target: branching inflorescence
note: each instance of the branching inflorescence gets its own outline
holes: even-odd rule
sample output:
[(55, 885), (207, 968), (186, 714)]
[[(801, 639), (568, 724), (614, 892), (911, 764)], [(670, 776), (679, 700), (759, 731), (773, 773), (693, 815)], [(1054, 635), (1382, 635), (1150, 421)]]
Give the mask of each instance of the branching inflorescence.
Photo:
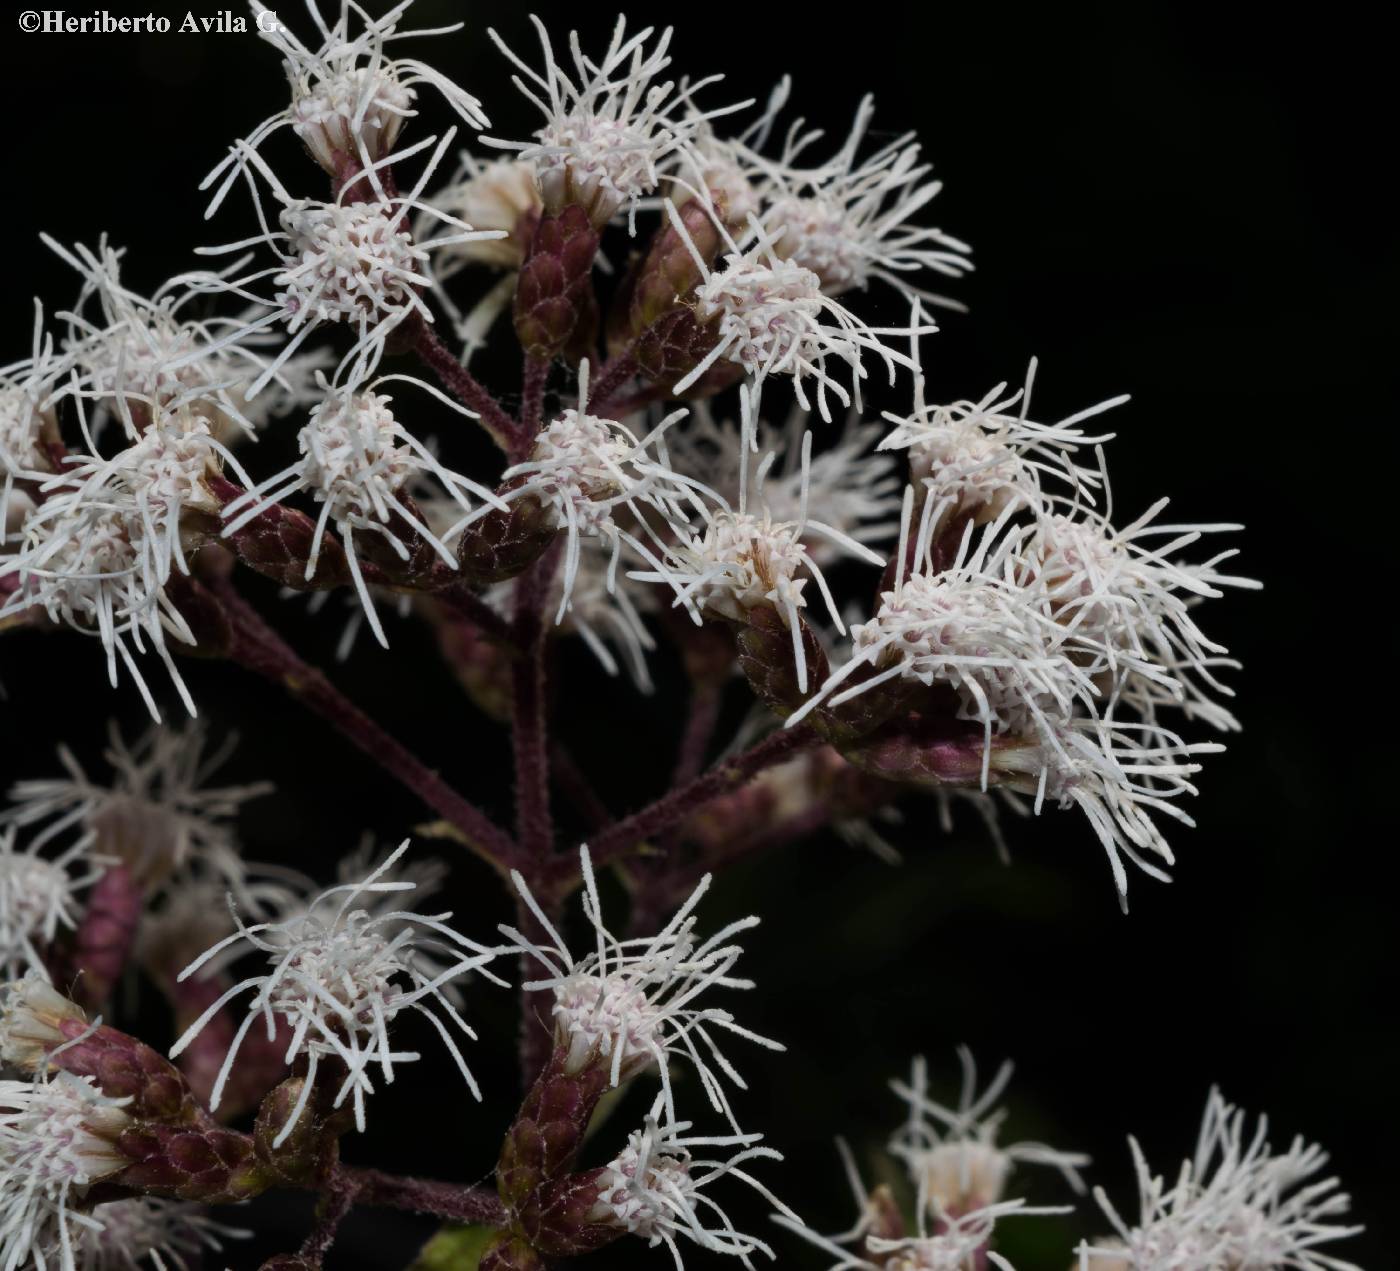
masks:
[[(284, 63), (291, 99), (229, 148), (205, 181), (211, 218), (250, 198), (245, 224), (148, 297), (129, 288), (121, 249), (44, 242), (80, 280), (71, 309), (36, 310), (30, 353), (0, 371), (0, 626), (75, 630), (96, 639), (113, 682), (133, 680), (156, 726), (134, 745), (113, 731), (105, 777), (61, 751), (64, 776), (15, 783), (0, 839), (0, 1268), (180, 1267), (238, 1234), (204, 1212), (279, 1187), (318, 1192), (318, 1226), (274, 1267), (319, 1267), (352, 1206), (389, 1204), (484, 1230), (481, 1271), (535, 1271), (634, 1238), (678, 1265), (824, 1254), (838, 1271), (968, 1271), (1010, 1264), (991, 1246), (1004, 1218), (1050, 1212), (1009, 1193), (1020, 1166), (1049, 1165), (1075, 1193), (1088, 1159), (1031, 1142), (1002, 1143), (1000, 1099), (1010, 1067), (979, 1094), (969, 1054), (960, 1098), (940, 1104), (922, 1060), (896, 1089), (909, 1114), (887, 1146), (904, 1179), (868, 1188), (843, 1144), (859, 1217), (845, 1234), (817, 1235), (763, 1180), (779, 1153), (750, 1129), (739, 1063), (786, 1049), (732, 1007), (754, 983), (734, 974), (751, 917), (707, 931), (701, 898), (722, 866), (831, 826), (867, 844), (906, 791), (974, 804), (995, 829), (995, 801), (1083, 810), (1126, 907), (1130, 863), (1162, 878), (1211, 732), (1232, 731), (1228, 652), (1198, 624), (1201, 603), (1249, 583), (1200, 542), (1236, 526), (1167, 524), (1161, 502), (1126, 524), (1115, 515), (1098, 420), (1121, 396), (1050, 423), (1031, 417), (1034, 361), (1022, 387), (935, 405), (923, 367), (928, 305), (971, 268), (969, 247), (924, 220), (940, 187), (912, 134), (872, 143), (869, 98), (833, 152), (804, 121), (780, 122), (793, 88), (785, 78), (758, 112), (672, 70), (672, 33), (616, 27), (600, 52), (535, 20), (538, 52), (490, 35), (540, 119), (530, 137), (487, 137), (490, 95), (400, 51), (405, 36), (434, 35), (449, 61), (458, 30), (400, 31), (408, 0), (376, 19), (348, 0), (302, 38), (273, 19), (259, 26)], [(320, 716), (436, 814), (438, 827), (508, 879), (517, 920), (488, 935), (471, 914), (400, 907), (448, 885), (446, 868), (396, 851), (353, 855), (328, 889), (285, 866), (244, 861), (236, 821), (264, 785), (211, 786), (202, 725), (160, 722), (200, 705), (181, 671), (187, 654), (256, 672)], [(1081, 1266), (1138, 1271), (1333, 1271), (1345, 1196), (1312, 1178), (1325, 1158), (1301, 1142), (1278, 1156), (1214, 1095), (1196, 1156), (1169, 1187), (1134, 1152), (1142, 1198), (1136, 1226), (1097, 1193), (1113, 1233), (1079, 1248)], [(383, 647), (385, 607), (428, 620), (450, 669), (486, 715), (510, 728), (516, 822), (501, 825), (301, 658), (252, 603), (251, 574), (318, 599), (339, 591)], [(522, 1089), (488, 1188), (348, 1167), (338, 1152), (426, 1037), (444, 1046), (472, 1095), (492, 1101), (468, 1066), (471, 1000), (483, 981), (520, 988)], [(693, 694), (669, 791), (620, 816), (603, 804), (553, 726), (552, 646), (573, 636), (647, 693), (655, 651), (670, 645)], [(166, 1054), (105, 1022), (118, 981), (153, 986), (173, 1017)], [(475, 349), (515, 339), (521, 377), (495, 393), (467, 368)], [(755, 708), (717, 760), (720, 704), (741, 679)], [(588, 1136), (634, 1085), (650, 1092), (605, 1149)], [(270, 137), (288, 128), (314, 162), (275, 169)], [(557, 830), (556, 794), (591, 828), (588, 848)], [(609, 874), (631, 894), (627, 925), (603, 920)], [(896, 307), (892, 326), (860, 315), (870, 288)], [(757, 1196), (780, 1230), (730, 1220)], [(493, 466), (459, 435), (480, 428), (501, 452)], [(285, 432), (280, 468), (250, 443)], [(582, 892), (583, 937), (569, 936), (569, 899)]]

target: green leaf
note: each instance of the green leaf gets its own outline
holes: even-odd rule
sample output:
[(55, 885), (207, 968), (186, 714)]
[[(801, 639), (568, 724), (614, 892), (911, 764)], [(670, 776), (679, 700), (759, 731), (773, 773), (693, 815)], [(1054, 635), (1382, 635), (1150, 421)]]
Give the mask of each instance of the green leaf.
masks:
[(492, 1227), (481, 1225), (448, 1225), (439, 1230), (425, 1245), (408, 1271), (477, 1271), (481, 1259), (496, 1232)]

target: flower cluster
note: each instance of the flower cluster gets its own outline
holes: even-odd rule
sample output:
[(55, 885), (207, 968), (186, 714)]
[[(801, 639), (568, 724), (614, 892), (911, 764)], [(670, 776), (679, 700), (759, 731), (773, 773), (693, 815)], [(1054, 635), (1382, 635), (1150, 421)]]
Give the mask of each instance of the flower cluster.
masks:
[[(711, 885), (706, 877), (657, 935), (619, 940), (604, 922), (597, 882), (586, 846), (581, 853), (584, 915), (592, 930), (591, 951), (576, 959), (518, 872), (513, 879), (523, 904), (542, 934), (539, 942), (509, 926), (501, 931), (548, 974), (522, 984), (527, 993), (548, 993), (552, 999), (554, 1053), (540, 1080), (540, 1103), (552, 1103), (550, 1086), (589, 1088), (590, 1101), (575, 1114), (580, 1132), (600, 1094), (653, 1072), (662, 1086), (642, 1128), (630, 1135), (625, 1148), (604, 1167), (578, 1179), (575, 1185), (591, 1198), (587, 1220), (668, 1247), (679, 1266), (683, 1265), (676, 1241), (683, 1237), (708, 1250), (738, 1256), (748, 1265), (751, 1253), (775, 1254), (761, 1239), (738, 1233), (718, 1204), (701, 1190), (722, 1177), (733, 1176), (748, 1184), (800, 1226), (797, 1216), (739, 1166), (754, 1159), (782, 1159), (778, 1152), (759, 1145), (762, 1135), (740, 1132), (721, 1076), (743, 1089), (744, 1082), (717, 1042), (725, 1033), (779, 1052), (785, 1047), (739, 1024), (727, 1008), (699, 1000), (716, 989), (752, 989), (753, 982), (730, 974), (742, 951), (732, 938), (758, 924), (757, 917), (735, 921), (702, 941), (695, 933), (694, 911)], [(712, 1108), (727, 1120), (734, 1133), (718, 1137), (693, 1135), (691, 1121), (678, 1119), (671, 1067), (682, 1060), (698, 1077)], [(736, 1149), (718, 1159), (706, 1159), (704, 1149)]]
[(1016, 1162), (1044, 1163), (1058, 1168), (1077, 1191), (1083, 1188), (1075, 1169), (1089, 1158), (1030, 1143), (998, 1146), (997, 1129), (1005, 1113), (994, 1108), (1010, 1077), (1011, 1067), (1005, 1064), (981, 1096), (975, 1090), (975, 1065), (965, 1047), (960, 1052), (964, 1081), (957, 1108), (946, 1108), (929, 1099), (927, 1067), (922, 1059), (915, 1060), (911, 1084), (894, 1083), (894, 1089), (909, 1105), (909, 1121), (890, 1140), (890, 1153), (903, 1162), (915, 1199), (912, 1223), (901, 1211), (888, 1184), (867, 1191), (847, 1146), (840, 1144), (860, 1212), (856, 1224), (847, 1232), (828, 1239), (779, 1216), (779, 1220), (837, 1259), (831, 1271), (963, 1271), (990, 1263), (1004, 1271), (1011, 1271), (1011, 1264), (991, 1246), (997, 1223), (1007, 1217), (1066, 1213), (1066, 1208), (1028, 1207), (1022, 1198), (1005, 1198), (1007, 1181)]
[(210, 1096), (210, 1110), (216, 1110), (241, 1046), (250, 1029), (261, 1019), (272, 1042), (280, 1024), (289, 1035), (284, 1061), (305, 1060), (305, 1081), (272, 1143), (276, 1148), (291, 1134), (313, 1094), (319, 1069), (329, 1067), (338, 1083), (330, 1105), (337, 1108), (350, 1099), (358, 1128), (365, 1125), (365, 1096), (375, 1091), (370, 1069), (376, 1068), (387, 1084), (395, 1078), (395, 1064), (417, 1060), (418, 1054), (394, 1049), (388, 1027), (401, 1013), (414, 1012), (432, 1023), (476, 1098), (481, 1094), (447, 1025), (469, 1039), (475, 1036), (452, 1002), (451, 982), (473, 971), (502, 984), (486, 967), (500, 951), (469, 940), (445, 924), (451, 914), (419, 915), (375, 904), (377, 897), (414, 890), (415, 881), (393, 877), (393, 868), (408, 848), (407, 840), (363, 879), (327, 889), (286, 920), (244, 924), (235, 911), (236, 932), (210, 947), (179, 974), (183, 981), (227, 948), (245, 944), (272, 964), (267, 975), (245, 977), (222, 994), (193, 1022), (170, 1051), (176, 1058), (231, 1001), (252, 990), (246, 1013), (228, 1049)]
[[(786, 1050), (729, 1009), (755, 982), (736, 973), (751, 916), (702, 934), (698, 913), (716, 869), (829, 827), (897, 863), (880, 834), (908, 793), (974, 805), (996, 833), (996, 808), (1080, 807), (1126, 895), (1128, 860), (1160, 878), (1174, 857), (1164, 836), (1212, 743), (1186, 727), (1231, 731), (1229, 653), (1199, 622), (1202, 602), (1249, 583), (1200, 542), (1234, 525), (1168, 523), (1164, 499), (1136, 518), (1117, 518), (1097, 421), (1121, 396), (1047, 423), (1031, 417), (1034, 361), (1022, 386), (936, 405), (924, 369), (938, 287), (971, 269), (970, 248), (926, 219), (940, 186), (912, 133), (877, 139), (869, 97), (832, 151), (802, 118), (779, 126), (795, 87), (784, 77), (758, 111), (710, 100), (718, 77), (676, 77), (672, 33), (616, 25), (600, 51), (535, 19), (538, 58), (488, 33), (541, 118), (527, 137), (486, 136), (488, 95), (398, 51), (403, 38), (457, 33), (400, 29), (410, 0), (377, 17), (344, 0), (303, 39), (254, 0), (258, 29), (284, 62), (287, 94), (208, 174), (209, 217), (249, 194), (246, 226), (150, 292), (134, 291), (122, 249), (44, 242), (79, 279), (70, 309), (36, 307), (28, 356), (0, 367), (0, 628), (69, 628), (97, 639), (114, 685), (126, 670), (157, 726), (130, 746), (113, 730), (104, 777), (62, 749), (63, 776), (16, 781), (0, 831), (0, 1268), (186, 1267), (231, 1234), (204, 1211), (282, 1187), (317, 1192), (316, 1229), (268, 1268), (316, 1268), (354, 1205), (391, 1205), (448, 1222), (440, 1239), (482, 1271), (543, 1271), (628, 1238), (686, 1259), (783, 1257), (721, 1193), (734, 1181), (842, 1271), (1008, 1271), (994, 1241), (1002, 1218), (1053, 1213), (1011, 1193), (1022, 1166), (1047, 1165), (1077, 1192), (1086, 1157), (1002, 1136), (1006, 1065), (980, 1093), (970, 1053), (956, 1100), (939, 1102), (922, 1059), (896, 1089), (908, 1116), (887, 1142), (886, 1182), (868, 1189), (842, 1144), (860, 1215), (845, 1234), (818, 1236), (758, 1178), (781, 1155), (745, 1122), (738, 1054)], [(163, 690), (142, 671), (153, 653), (192, 716), (207, 674), (249, 672), (308, 707), (432, 811), (419, 832), (466, 848), (514, 886), (517, 920), (483, 942), (450, 913), (406, 908), (406, 897), (461, 890), (455, 869), (369, 846), (345, 856), (324, 889), (292, 867), (244, 860), (237, 820), (264, 784), (215, 785), (203, 725), (162, 725)], [(1168, 1188), (1135, 1149), (1143, 1213), (1133, 1227), (1097, 1192), (1115, 1235), (1079, 1250), (1085, 1271), (1342, 1271), (1317, 1245), (1350, 1233), (1320, 1152), (1300, 1143), (1278, 1156), (1215, 1096), (1196, 1157)], [(489, 720), (510, 722), (515, 824), (507, 829), (306, 661), (260, 612), (253, 574), (350, 618), (388, 647), (381, 608), (430, 623), (445, 661)], [(475, 1098), (468, 985), (519, 964), (521, 1089), (487, 1188), (350, 1165), (339, 1142), (434, 1038)], [(572, 697), (558, 643), (569, 636), (643, 692), (685, 678), (691, 699), (668, 790), (633, 810), (608, 807), (555, 717)], [(154, 988), (171, 1015), (168, 1054), (107, 1022)], [(475, 377), (513, 337), (520, 378), (497, 393)], [(273, 137), (289, 129), (312, 162), (284, 170)], [(626, 928), (603, 918), (613, 881), (631, 898)], [(865, 316), (869, 291), (895, 306), (887, 326)], [(587, 938), (567, 939), (576, 894)]]
[(1354, 1265), (1318, 1248), (1362, 1230), (1339, 1221), (1351, 1207), (1336, 1177), (1317, 1178), (1329, 1160), (1321, 1149), (1297, 1137), (1283, 1153), (1274, 1153), (1267, 1140), (1268, 1122), (1261, 1117), (1253, 1134), (1247, 1131), (1247, 1115), (1211, 1091), (1194, 1155), (1184, 1162), (1173, 1183), (1153, 1173), (1135, 1139), (1130, 1141), (1137, 1178), (1140, 1219), (1134, 1226), (1123, 1219), (1100, 1188), (1094, 1193), (1117, 1234), (1104, 1242), (1084, 1242), (1079, 1251), (1081, 1270), (1118, 1271), (1215, 1271), (1227, 1268), (1295, 1268), (1299, 1271), (1357, 1271)]

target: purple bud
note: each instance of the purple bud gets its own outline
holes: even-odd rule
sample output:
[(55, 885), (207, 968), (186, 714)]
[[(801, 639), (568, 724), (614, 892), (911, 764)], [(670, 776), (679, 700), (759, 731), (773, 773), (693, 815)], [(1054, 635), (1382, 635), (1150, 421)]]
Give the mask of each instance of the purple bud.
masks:
[(600, 238), (582, 207), (570, 206), (541, 218), (518, 279), (514, 309), (515, 331), (527, 356), (550, 361), (578, 342), (580, 328), (591, 322), (596, 326), (597, 304), (590, 277)]

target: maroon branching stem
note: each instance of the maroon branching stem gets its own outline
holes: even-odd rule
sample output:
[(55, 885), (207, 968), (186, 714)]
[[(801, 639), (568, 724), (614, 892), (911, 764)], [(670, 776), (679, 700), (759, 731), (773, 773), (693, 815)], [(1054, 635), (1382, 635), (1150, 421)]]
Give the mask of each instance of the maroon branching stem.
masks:
[(742, 753), (716, 765), (689, 783), (673, 790), (649, 806), (606, 829), (592, 839), (590, 850), (595, 867), (601, 867), (634, 849), (638, 844), (662, 834), (692, 816), (714, 799), (744, 784), (758, 773), (818, 743), (818, 733), (805, 726), (779, 729)]
[(693, 688), (685, 728), (682, 735), (675, 768), (672, 778), (672, 787), (678, 787), (690, 783), (702, 772), (706, 756), (718, 722), (723, 694), (718, 686), (709, 682), (697, 682)]
[(318, 1199), (315, 1225), (304, 1241), (299, 1251), (300, 1258), (318, 1267), (333, 1243), (341, 1223), (357, 1202), (357, 1187), (346, 1175), (344, 1171), (337, 1170)]
[[(522, 987), (519, 996), (520, 1011), (518, 1044), (522, 1093), (529, 1093), (552, 1054), (554, 1043), (553, 1019), (545, 995), (529, 992)], [(517, 928), (531, 943), (548, 948), (553, 942), (533, 911), (517, 893), (516, 900)], [(552, 924), (558, 925), (562, 905), (548, 896), (535, 891), (536, 899), (543, 907)], [(520, 959), (520, 981), (522, 985), (538, 976), (538, 968), (531, 954), (522, 953)]]
[(516, 446), (520, 430), (516, 422), (487, 389), (477, 381), (443, 342), (432, 325), (420, 319), (410, 334), (413, 350), (455, 397), (470, 410), (476, 412), (483, 426), (502, 450), (509, 454)]
[(532, 862), (543, 862), (553, 846), (553, 827), (550, 807), (545, 647), (547, 634), (542, 610), (559, 556), (557, 547), (546, 552), (518, 581), (515, 588), (514, 633), (520, 653), (512, 666), (513, 710), (512, 738), (515, 763), (517, 817), (517, 832), (522, 852)]
[(461, 580), (457, 579), (447, 586), (430, 593), (431, 597), (445, 608), (449, 609), (476, 628), (490, 640), (508, 649), (516, 647), (516, 636), (511, 624)]
[(353, 1204), (390, 1207), (458, 1222), (480, 1223), (496, 1227), (503, 1226), (506, 1220), (505, 1208), (494, 1190), (413, 1177), (395, 1175), (365, 1168), (342, 1168), (338, 1174), (353, 1191)]
[(519, 447), (522, 452), (513, 457), (518, 461), (527, 457), (528, 451), (543, 423), (543, 403), (550, 365), (548, 360), (527, 355), (524, 361), (522, 400), (519, 422)]
[(257, 613), (227, 580), (211, 583), (225, 607), (235, 634), (229, 658), (275, 683), (320, 716), (463, 834), (470, 847), (503, 872), (519, 862), (520, 854), (514, 840), (341, 693), (320, 671), (303, 661)]
[(590, 391), (594, 414), (606, 415), (608, 408), (614, 405), (613, 399), (637, 374), (638, 368), (633, 349), (629, 347), (603, 364)]

